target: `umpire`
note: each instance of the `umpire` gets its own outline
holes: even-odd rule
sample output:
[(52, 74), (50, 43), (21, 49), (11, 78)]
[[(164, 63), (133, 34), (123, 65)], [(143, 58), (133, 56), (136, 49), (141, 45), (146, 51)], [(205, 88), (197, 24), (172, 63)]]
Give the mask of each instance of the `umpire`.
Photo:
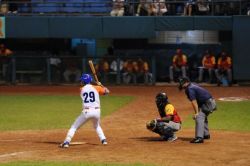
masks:
[(189, 142), (192, 143), (203, 143), (205, 138), (206, 139), (210, 139), (210, 135), (208, 125), (208, 118), (207, 118), (209, 114), (216, 110), (216, 105), (215, 101), (209, 92), (205, 89), (195, 84), (190, 82), (190, 80), (186, 77), (184, 77), (179, 79), (179, 88), (180, 90), (184, 89), (188, 99), (190, 100), (193, 107), (194, 111), (193, 119), (195, 120), (195, 138)]

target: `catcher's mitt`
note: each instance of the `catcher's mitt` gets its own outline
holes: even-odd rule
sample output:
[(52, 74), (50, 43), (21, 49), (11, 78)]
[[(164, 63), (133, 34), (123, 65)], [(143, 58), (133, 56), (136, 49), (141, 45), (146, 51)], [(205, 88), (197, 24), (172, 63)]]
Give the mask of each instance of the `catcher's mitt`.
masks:
[(147, 122), (146, 124), (146, 128), (151, 131), (154, 131), (156, 129), (157, 121), (158, 120), (154, 119), (152, 120)]

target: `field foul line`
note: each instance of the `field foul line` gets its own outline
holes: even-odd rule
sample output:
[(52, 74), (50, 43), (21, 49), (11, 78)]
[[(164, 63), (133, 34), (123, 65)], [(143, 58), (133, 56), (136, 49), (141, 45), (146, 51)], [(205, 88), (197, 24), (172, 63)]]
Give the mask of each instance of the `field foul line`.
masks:
[(72, 142), (69, 144), (74, 145), (82, 145), (87, 143), (85, 142)]
[(0, 140), (0, 142), (12, 142), (19, 141), (23, 141), (25, 139), (11, 139), (9, 140)]
[(9, 157), (13, 156), (17, 156), (17, 155), (25, 153), (25, 151), (21, 152), (17, 152), (11, 153), (0, 155), (0, 158)]

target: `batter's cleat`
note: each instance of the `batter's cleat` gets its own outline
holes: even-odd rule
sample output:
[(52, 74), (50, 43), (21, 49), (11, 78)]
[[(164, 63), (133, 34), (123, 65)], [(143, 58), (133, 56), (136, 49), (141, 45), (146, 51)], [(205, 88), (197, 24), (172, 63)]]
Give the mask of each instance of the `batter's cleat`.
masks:
[(108, 144), (106, 140), (107, 139), (104, 139), (101, 141), (103, 145), (107, 145)]
[(174, 135), (174, 136), (168, 138), (167, 140), (168, 142), (172, 142), (178, 139), (178, 137)]
[(58, 147), (63, 148), (69, 148), (69, 142), (65, 141), (64, 143), (60, 144), (60, 146)]
[(204, 143), (203, 138), (198, 137), (194, 138), (194, 139), (189, 142), (191, 143), (203, 143), (203, 141)]
[(203, 139), (210, 139), (210, 135), (205, 135)]

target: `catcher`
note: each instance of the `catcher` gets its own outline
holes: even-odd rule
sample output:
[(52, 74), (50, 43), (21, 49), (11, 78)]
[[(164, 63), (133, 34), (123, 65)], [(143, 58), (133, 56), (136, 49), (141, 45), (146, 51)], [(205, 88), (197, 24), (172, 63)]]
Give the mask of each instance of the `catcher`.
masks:
[(166, 93), (159, 93), (158, 95), (157, 93), (155, 100), (158, 109), (159, 115), (160, 113), (160, 118), (154, 119), (146, 123), (146, 125), (147, 129), (160, 135), (162, 139), (171, 142), (176, 140), (177, 138), (176, 134), (174, 133), (181, 129), (181, 120), (175, 109), (173, 105), (169, 103)]

